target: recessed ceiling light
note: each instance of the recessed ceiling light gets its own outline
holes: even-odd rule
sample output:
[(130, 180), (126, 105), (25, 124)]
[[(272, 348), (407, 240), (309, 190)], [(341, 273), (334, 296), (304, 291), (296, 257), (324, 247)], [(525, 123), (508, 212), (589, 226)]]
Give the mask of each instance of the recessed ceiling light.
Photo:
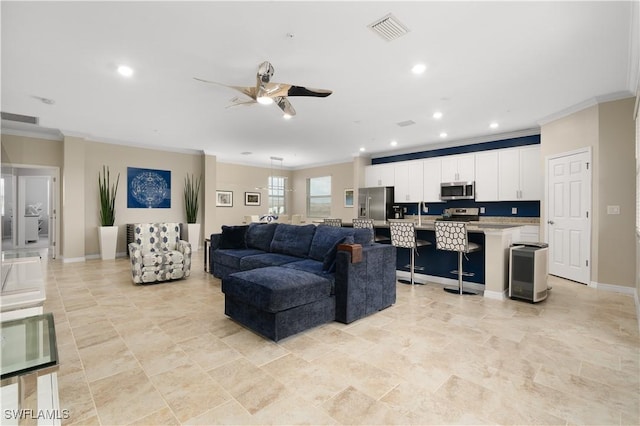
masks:
[(497, 122), (493, 122), (488, 126), (492, 129), (495, 129), (499, 127), (498, 123)]
[(287, 113), (283, 114), (283, 118), (286, 120), (288, 120), (292, 118), (293, 117), (289, 114), (285, 114)]
[(273, 103), (274, 102), (272, 98), (267, 96), (259, 96), (261, 97), (257, 97), (256, 100), (257, 102), (263, 105), (269, 105)]
[(445, 132), (442, 132), (438, 135), (442, 138), (445, 138), (449, 135)]
[(363, 148), (362, 146), (359, 150), (360, 152), (364, 152), (365, 150), (364, 146)]
[(392, 140), (390, 143), (391, 146), (397, 146), (398, 142), (396, 140)]
[(134, 71), (133, 70), (131, 67), (124, 65), (119, 65), (117, 69), (118, 73), (125, 77), (130, 77), (132, 76)]
[(421, 74), (425, 72), (427, 67), (426, 66), (425, 64), (417, 64), (412, 67), (412, 72), (415, 74)]
[(436, 119), (441, 119), (443, 115), (443, 113), (439, 111), (437, 111), (433, 113), (433, 118)]

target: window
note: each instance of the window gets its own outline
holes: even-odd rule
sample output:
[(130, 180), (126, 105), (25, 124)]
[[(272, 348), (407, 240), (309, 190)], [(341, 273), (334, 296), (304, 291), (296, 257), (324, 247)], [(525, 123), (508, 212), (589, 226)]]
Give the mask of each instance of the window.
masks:
[(307, 217), (325, 218), (331, 216), (331, 176), (323, 176), (325, 177), (309, 178), (307, 181)]
[(286, 214), (286, 178), (282, 176), (269, 176), (268, 185), (268, 192), (269, 204), (268, 213), (275, 215)]

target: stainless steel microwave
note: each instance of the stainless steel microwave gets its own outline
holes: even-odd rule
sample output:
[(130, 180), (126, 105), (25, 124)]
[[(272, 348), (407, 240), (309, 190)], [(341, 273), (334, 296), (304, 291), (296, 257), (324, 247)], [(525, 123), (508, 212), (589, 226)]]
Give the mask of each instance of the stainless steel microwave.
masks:
[(475, 182), (471, 181), (467, 182), (453, 182), (441, 183), (440, 194), (440, 199), (444, 201), (450, 200), (469, 199), (475, 199)]

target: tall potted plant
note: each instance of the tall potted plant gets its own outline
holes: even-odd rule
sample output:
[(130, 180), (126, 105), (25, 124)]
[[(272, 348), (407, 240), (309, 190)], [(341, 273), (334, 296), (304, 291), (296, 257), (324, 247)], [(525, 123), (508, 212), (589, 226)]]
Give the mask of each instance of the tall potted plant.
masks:
[(100, 222), (99, 233), (98, 233), (101, 257), (104, 260), (111, 259), (115, 259), (117, 242), (118, 227), (114, 226), (115, 218), (115, 203), (119, 180), (120, 175), (118, 174), (115, 184), (111, 185), (109, 168), (103, 165), (102, 173), (99, 173), (98, 181), (99, 185), (100, 209)]
[(197, 251), (199, 246), (200, 226), (197, 222), (199, 206), (199, 198), (201, 181), (201, 177), (195, 179), (193, 175), (185, 177), (184, 198), (187, 221), (187, 240), (191, 243), (192, 251)]

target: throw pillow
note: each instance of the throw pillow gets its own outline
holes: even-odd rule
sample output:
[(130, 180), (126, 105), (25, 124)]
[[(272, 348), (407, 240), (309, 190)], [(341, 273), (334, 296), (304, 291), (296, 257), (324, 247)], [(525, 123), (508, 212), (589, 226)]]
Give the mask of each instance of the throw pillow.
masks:
[(353, 236), (345, 236), (336, 242), (331, 249), (328, 250), (323, 259), (323, 271), (330, 273), (335, 272), (337, 251), (337, 247), (341, 244), (354, 244), (354, 240)]
[(221, 249), (246, 249), (245, 235), (248, 228), (248, 225), (236, 226), (232, 226), (222, 225), (222, 232), (219, 247)]

